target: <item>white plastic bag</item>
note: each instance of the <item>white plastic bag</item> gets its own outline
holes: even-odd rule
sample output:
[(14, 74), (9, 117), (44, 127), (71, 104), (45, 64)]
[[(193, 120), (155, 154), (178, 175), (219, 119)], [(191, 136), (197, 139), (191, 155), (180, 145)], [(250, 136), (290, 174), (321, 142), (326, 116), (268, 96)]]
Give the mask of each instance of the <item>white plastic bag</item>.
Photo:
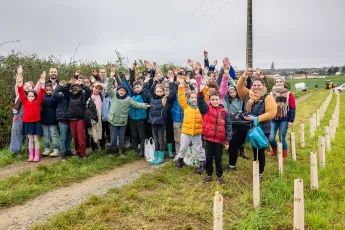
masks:
[(194, 166), (199, 166), (199, 162), (197, 157), (195, 151), (192, 146), (189, 146), (186, 151), (184, 157), (184, 163), (189, 166), (196, 167)]
[(147, 161), (150, 161), (154, 159), (155, 144), (153, 138), (150, 138), (145, 140), (145, 157)]

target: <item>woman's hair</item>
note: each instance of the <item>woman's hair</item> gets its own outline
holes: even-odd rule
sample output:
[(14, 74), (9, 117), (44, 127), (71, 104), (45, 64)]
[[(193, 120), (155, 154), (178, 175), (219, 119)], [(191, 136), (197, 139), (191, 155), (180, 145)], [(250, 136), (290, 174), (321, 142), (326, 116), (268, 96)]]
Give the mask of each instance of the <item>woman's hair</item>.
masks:
[(212, 81), (208, 82), (207, 86), (210, 88), (215, 88), (213, 89), (219, 90), (219, 87), (217, 83)]
[(37, 96), (37, 92), (33, 89), (31, 89), (27, 91), (27, 96), (29, 93), (33, 93), (35, 97), (36, 100)]
[[(165, 106), (166, 104), (168, 95), (164, 95), (162, 99), (162, 105)], [(158, 87), (159, 88), (163, 91), (164, 94), (164, 85), (162, 84), (157, 84), (155, 87), (155, 91)]]
[(31, 84), (32, 88), (34, 88), (34, 83), (31, 81), (26, 81), (25, 83), (24, 81), (24, 86), (26, 83)]
[(257, 77), (253, 80), (253, 84), (256, 80), (257, 81), (261, 82), (263, 86), (267, 86), (266, 85), (265, 81), (261, 78), (259, 77)]

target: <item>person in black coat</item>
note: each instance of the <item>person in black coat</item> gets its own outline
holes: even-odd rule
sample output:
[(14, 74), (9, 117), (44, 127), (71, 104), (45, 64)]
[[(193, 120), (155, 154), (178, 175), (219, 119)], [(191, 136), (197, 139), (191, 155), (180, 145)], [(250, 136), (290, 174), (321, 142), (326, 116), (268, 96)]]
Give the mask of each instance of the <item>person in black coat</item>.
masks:
[[(53, 91), (52, 86), (51, 84), (46, 84), (45, 89), (45, 94), (44, 99), (41, 105), (41, 123), (43, 127), (44, 135), (45, 150), (42, 155), (45, 156), (59, 156), (58, 142), (57, 133), (57, 124), (56, 113), (57, 103), (54, 99), (53, 94), (52, 96)], [(53, 145), (53, 151), (54, 152), (50, 153), (50, 139), (52, 139)]]

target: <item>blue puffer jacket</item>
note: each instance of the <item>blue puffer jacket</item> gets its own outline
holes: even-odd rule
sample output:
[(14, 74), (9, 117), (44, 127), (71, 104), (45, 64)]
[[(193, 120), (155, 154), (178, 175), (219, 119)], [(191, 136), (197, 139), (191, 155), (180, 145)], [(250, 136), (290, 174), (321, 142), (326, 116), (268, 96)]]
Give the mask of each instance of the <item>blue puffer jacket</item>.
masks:
[(56, 111), (56, 117), (58, 121), (69, 121), (68, 116), (69, 98), (69, 88), (63, 88), (59, 84), (53, 92), (53, 97), (56, 102), (58, 102), (58, 105)]
[[(147, 113), (146, 109), (137, 109), (133, 107), (130, 107), (129, 115), (130, 119), (137, 120), (142, 120), (147, 119)], [(132, 96), (133, 101), (141, 103), (145, 103), (145, 101), (142, 95), (142, 93), (138, 93), (140, 94), (132, 94), (131, 98)]]
[(45, 94), (44, 99), (41, 105), (41, 121), (42, 125), (56, 125), (57, 123), (56, 111), (57, 107), (57, 103), (54, 99), (52, 95), (46, 95)]
[(184, 112), (181, 107), (178, 101), (178, 96), (176, 93), (176, 98), (174, 102), (171, 110), (172, 120), (176, 122), (183, 122)]
[(160, 97), (155, 95), (151, 97), (150, 103), (149, 122), (149, 123), (154, 124), (166, 124), (167, 118), (167, 109), (164, 108), (162, 102), (162, 97)]

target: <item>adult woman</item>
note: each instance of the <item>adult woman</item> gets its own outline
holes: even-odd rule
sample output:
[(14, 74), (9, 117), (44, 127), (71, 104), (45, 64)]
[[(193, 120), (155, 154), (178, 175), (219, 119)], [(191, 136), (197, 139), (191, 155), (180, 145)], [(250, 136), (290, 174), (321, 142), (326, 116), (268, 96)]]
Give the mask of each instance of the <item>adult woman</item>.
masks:
[[(248, 76), (248, 71), (245, 71), (237, 83), (237, 87), (238, 93), (241, 99), (244, 103), (244, 115), (246, 116), (246, 120), (253, 121), (254, 117), (258, 117), (258, 121), (262, 130), (267, 138), (269, 137), (271, 129), (271, 120), (276, 116), (277, 110), (277, 106), (274, 99), (271, 95), (267, 94), (267, 89), (264, 82), (263, 78), (260, 77), (253, 79), (253, 83), (250, 90), (245, 87), (245, 83)], [(263, 173), (265, 165), (265, 148), (259, 149), (253, 148), (254, 160), (257, 160), (257, 156), (258, 154), (259, 165), (260, 181), (264, 180), (263, 179)], [(240, 142), (244, 143), (244, 140)], [(242, 137), (245, 138), (245, 136)]]
[(271, 132), (269, 137), (269, 141), (272, 147), (272, 152), (268, 152), (267, 155), (272, 156), (277, 155), (277, 143), (275, 139), (277, 132), (279, 128), (279, 139), (282, 143), (283, 151), (283, 161), (285, 162), (286, 158), (288, 154), (288, 146), (286, 140), (286, 136), (288, 128), (293, 124), (295, 116), (296, 108), (296, 103), (293, 94), (289, 90), (285, 83), (283, 78), (279, 77), (275, 79), (275, 85), (272, 89), (271, 94), (275, 100), (277, 105), (277, 113), (273, 121), (272, 120)]

